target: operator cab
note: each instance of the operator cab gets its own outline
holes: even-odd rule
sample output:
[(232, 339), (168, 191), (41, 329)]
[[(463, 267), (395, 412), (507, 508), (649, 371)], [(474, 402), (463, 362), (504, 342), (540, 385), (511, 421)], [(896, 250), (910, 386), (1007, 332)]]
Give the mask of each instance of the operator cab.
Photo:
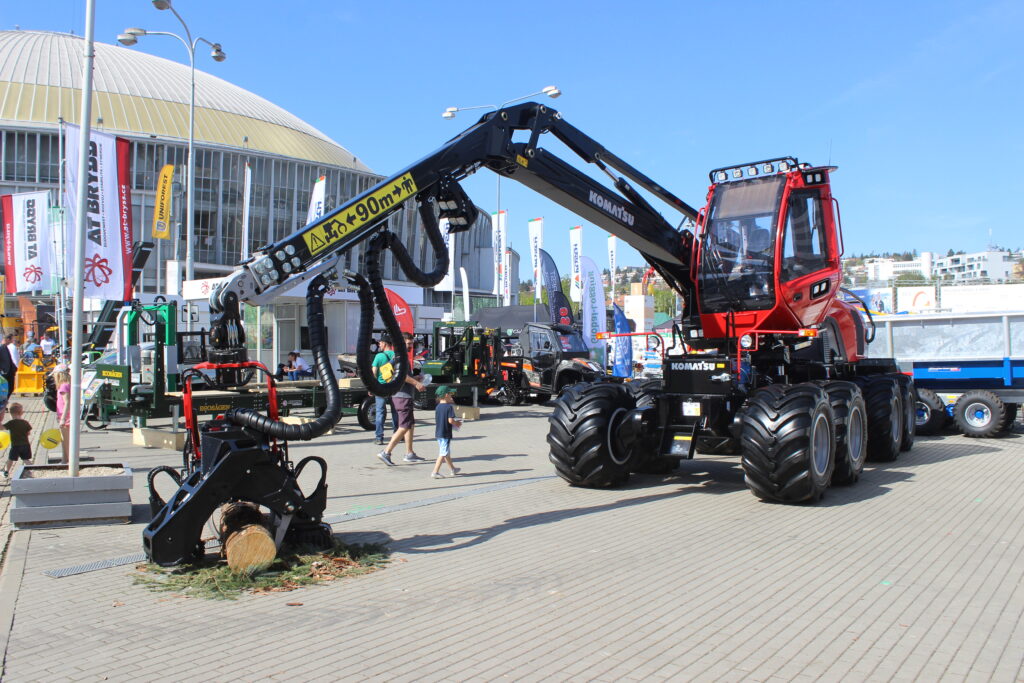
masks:
[(698, 225), (697, 267), (696, 278), (702, 326), (708, 337), (731, 337), (748, 329), (793, 329), (821, 323), (838, 282), (841, 245), (829, 187), (829, 174), (835, 167), (811, 167), (789, 157), (711, 171), (708, 203)]

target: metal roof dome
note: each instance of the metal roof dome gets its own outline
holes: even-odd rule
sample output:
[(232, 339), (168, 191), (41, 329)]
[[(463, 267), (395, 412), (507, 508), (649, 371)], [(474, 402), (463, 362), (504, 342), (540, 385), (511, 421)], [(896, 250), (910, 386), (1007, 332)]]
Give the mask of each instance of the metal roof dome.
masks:
[[(188, 140), (190, 67), (132, 49), (95, 42), (93, 117), (102, 117), (101, 130), (117, 134)], [(369, 168), (328, 137), (280, 107), (248, 91), (197, 69), (195, 73), (196, 83), (195, 139), (198, 144), (243, 148), (243, 135), (248, 137), (246, 149), (369, 172)], [(60, 32), (0, 31), (0, 123), (57, 125), (59, 117), (75, 123), (80, 115), (81, 72), (84, 38)]]

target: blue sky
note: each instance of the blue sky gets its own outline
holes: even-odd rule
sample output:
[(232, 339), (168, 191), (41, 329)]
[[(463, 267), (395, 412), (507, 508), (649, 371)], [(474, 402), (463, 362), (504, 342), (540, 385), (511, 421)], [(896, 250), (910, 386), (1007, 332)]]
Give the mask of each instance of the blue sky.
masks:
[[(568, 120), (691, 204), (703, 205), (709, 168), (784, 155), (840, 166), (832, 185), (841, 205), (847, 252), (962, 249), (976, 251), (992, 241), (1006, 247), (1024, 247), (1021, 201), (1024, 196), (1024, 4), (1018, 0), (905, 2), (695, 2), (686, 0), (647, 2), (399, 2), (174, 0), (194, 33), (222, 43), (230, 58), (219, 65), (202, 56), (196, 66), (261, 95), (297, 115), (355, 153), (376, 171), (388, 175), (424, 155), (477, 119), (472, 111), (449, 121), (439, 117), (444, 107), (494, 104), (556, 84), (565, 94), (552, 103)], [(512, 242), (526, 261), (526, 223), (537, 215), (545, 217), (545, 247), (567, 270), (568, 228), (581, 222), (573, 214), (513, 182), (502, 181), (503, 208), (509, 211)], [(0, 27), (83, 32), (85, 0), (52, 0), (30, 3), (1, 0)], [(96, 0), (97, 40), (111, 43), (126, 26), (179, 31), (171, 13), (158, 11), (146, 0)], [(495, 205), (495, 177), (482, 171), (464, 185), (475, 202), (491, 212)], [(174, 39), (153, 37), (131, 48), (187, 63), (185, 51)], [(602, 268), (607, 264), (605, 232), (589, 225), (584, 228), (584, 249)], [(620, 248), (619, 264), (641, 265), (637, 252)], [(679, 217), (666, 206), (663, 213), (675, 225)]]

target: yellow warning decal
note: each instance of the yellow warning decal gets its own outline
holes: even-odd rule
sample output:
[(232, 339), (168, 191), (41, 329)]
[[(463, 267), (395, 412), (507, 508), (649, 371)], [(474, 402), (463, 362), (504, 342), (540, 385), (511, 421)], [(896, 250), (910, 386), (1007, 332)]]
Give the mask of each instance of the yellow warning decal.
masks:
[(392, 210), (398, 205), (412, 196), (418, 191), (411, 174), (406, 173), (342, 211), (338, 212), (306, 232), (302, 236), (311, 255), (315, 255), (325, 250), (353, 231), (371, 222), (379, 216)]
[(518, 164), (524, 167), (528, 167), (528, 160), (524, 157), (521, 155), (516, 154), (516, 160)]
[(722, 369), (726, 367), (724, 363), (716, 363), (716, 369)]
[(673, 440), (678, 441), (690, 441), (692, 437), (687, 435), (678, 435), (678, 434), (673, 436)]

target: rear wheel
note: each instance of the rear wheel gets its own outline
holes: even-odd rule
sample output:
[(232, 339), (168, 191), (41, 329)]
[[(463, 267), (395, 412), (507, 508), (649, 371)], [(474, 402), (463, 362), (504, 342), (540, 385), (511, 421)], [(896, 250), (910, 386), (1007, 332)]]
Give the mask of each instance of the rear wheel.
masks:
[[(635, 447), (631, 467), (632, 472), (658, 475), (667, 474), (676, 470), (679, 466), (679, 460), (675, 458), (664, 457), (656, 454), (657, 444), (643, 444), (638, 442)], [(629, 393), (633, 396), (637, 408), (644, 408), (653, 404), (656, 396), (662, 391), (662, 381), (655, 379), (648, 379), (628, 383), (624, 385)]]
[(373, 395), (368, 395), (362, 402), (357, 413), (357, 423), (365, 430), (371, 431), (375, 429), (376, 403)]
[(917, 389), (918, 399), (916, 403), (915, 420), (916, 434), (923, 436), (929, 436), (938, 434), (945, 427), (948, 417), (945, 411), (945, 406), (942, 400), (934, 391), (924, 388)]
[(1018, 408), (1018, 404), (1014, 403), (1006, 403), (1006, 412), (1003, 423), (1000, 429), (1000, 433), (1008, 433), (1012, 432), (1016, 419)]
[(821, 382), (828, 395), (835, 419), (836, 439), (835, 467), (832, 477), (832, 484), (853, 484), (858, 480), (863, 468), (867, 453), (867, 410), (860, 388), (852, 382), (840, 381)]
[(821, 498), (831, 479), (835, 463), (835, 443), (834, 418), (828, 396), (820, 386), (809, 382), (793, 385), (773, 385), (755, 391), (748, 399), (741, 413), (742, 464), (747, 487), (757, 496), (766, 501), (788, 503), (815, 502)]
[(900, 387), (903, 412), (903, 435), (901, 441), (900, 450), (905, 452), (911, 450), (914, 442), (916, 429), (916, 413), (917, 393), (913, 380), (910, 376), (900, 373), (894, 375)]
[(954, 406), (954, 419), (959, 429), (965, 436), (975, 438), (988, 438), (996, 436), (1000, 431), (1006, 419), (1007, 410), (1006, 406), (998, 396), (992, 392), (984, 390), (972, 390), (961, 395)]
[(573, 485), (589, 487), (605, 487), (619, 485), (628, 480), (632, 448), (630, 444), (623, 444), (616, 438), (618, 427), (635, 405), (635, 399), (619, 384), (580, 384), (566, 390), (554, 403), (554, 409), (549, 419), (549, 431), (547, 439), (550, 446), (549, 459), (554, 465), (559, 476)]
[(856, 378), (855, 382), (861, 387), (867, 409), (868, 424), (867, 459), (874, 462), (892, 462), (898, 458), (901, 448), (904, 430), (903, 423), (904, 409), (902, 404), (900, 387), (893, 375), (874, 375)]

